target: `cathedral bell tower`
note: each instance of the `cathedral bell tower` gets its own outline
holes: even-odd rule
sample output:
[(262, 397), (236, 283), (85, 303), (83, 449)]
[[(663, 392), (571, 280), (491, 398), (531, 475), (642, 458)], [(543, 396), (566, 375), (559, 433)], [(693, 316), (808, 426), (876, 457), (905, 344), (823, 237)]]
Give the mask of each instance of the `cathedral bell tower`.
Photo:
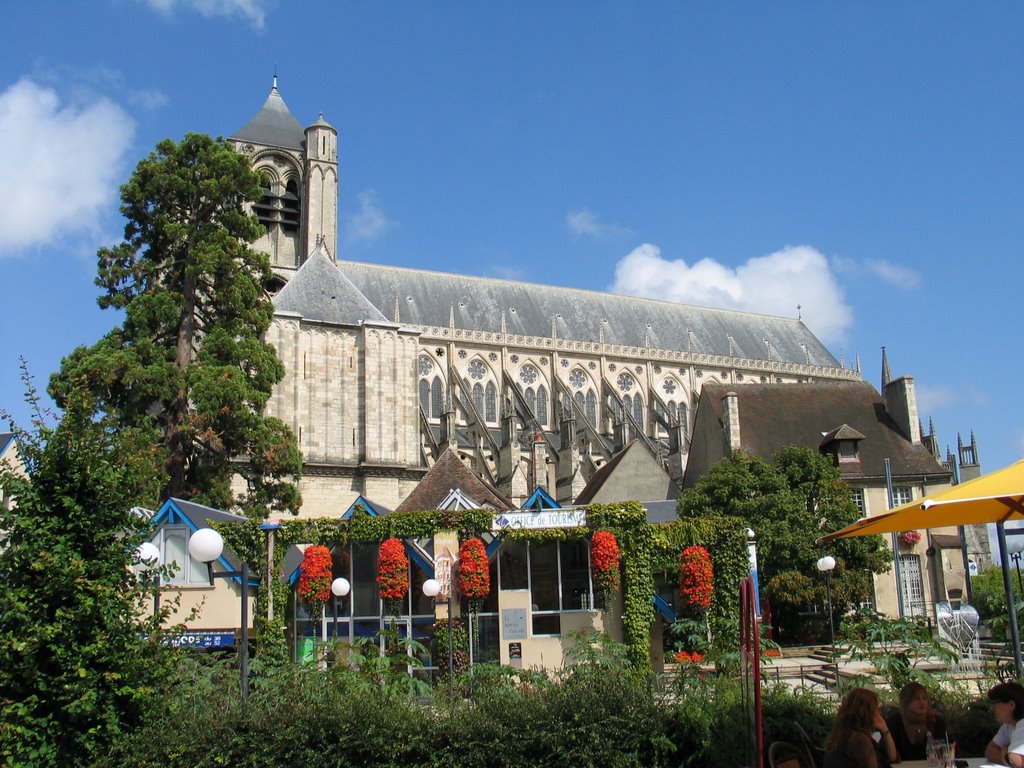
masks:
[(253, 205), (253, 212), (267, 230), (254, 244), (254, 248), (268, 254), (280, 287), (319, 245), (333, 259), (337, 257), (338, 191), (337, 131), (321, 116), (305, 130), (288, 108), (279, 92), (275, 75), (270, 93), (261, 109), (245, 126), (229, 138), (236, 149), (250, 158), (253, 168), (262, 175), (264, 182), (262, 198)]
[(316, 121), (305, 130), (305, 205), (303, 209), (302, 228), (307, 247), (306, 256), (319, 243), (332, 259), (337, 259), (338, 201), (338, 187), (337, 131), (325, 121), (322, 112)]

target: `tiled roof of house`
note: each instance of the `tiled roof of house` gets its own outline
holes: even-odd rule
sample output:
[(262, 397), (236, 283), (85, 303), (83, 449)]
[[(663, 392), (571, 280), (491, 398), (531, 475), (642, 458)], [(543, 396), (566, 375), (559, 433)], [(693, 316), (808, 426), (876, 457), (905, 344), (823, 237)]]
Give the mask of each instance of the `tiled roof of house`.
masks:
[(412, 492), (397, 508), (397, 512), (437, 509), (438, 505), (448, 496), (451, 490), (459, 490), (468, 498), (477, 503), (479, 507), (491, 507), (497, 510), (504, 511), (515, 509), (514, 505), (485, 483), (464, 464), (454, 451), (448, 449), (438, 459)]
[(824, 435), (845, 426), (864, 437), (858, 440), (859, 461), (839, 464), (844, 477), (876, 477), (885, 475), (885, 459), (889, 459), (893, 475), (901, 476), (933, 476), (950, 474), (922, 444), (912, 444), (887, 411), (885, 401), (868, 382), (822, 382), (806, 384), (706, 384), (701, 393), (699, 409), (710, 408), (719, 422), (723, 422), (723, 399), (728, 392), (736, 392), (740, 427), (740, 444), (745, 452), (770, 460), (775, 451), (787, 445), (800, 445), (818, 450)]

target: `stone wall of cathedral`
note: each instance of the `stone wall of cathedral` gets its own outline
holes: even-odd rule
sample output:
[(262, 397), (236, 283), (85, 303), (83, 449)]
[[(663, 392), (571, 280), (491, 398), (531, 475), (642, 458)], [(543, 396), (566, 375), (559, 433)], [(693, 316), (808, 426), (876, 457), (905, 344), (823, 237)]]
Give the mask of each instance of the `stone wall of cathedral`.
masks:
[(305, 462), (305, 474), (299, 486), (303, 496), (302, 517), (337, 516), (361, 494), (386, 506), (397, 506), (421, 478), (425, 467), (422, 458), (416, 390), (416, 358), (418, 346), (415, 332), (391, 326), (348, 328), (304, 321), (297, 317), (277, 316), (268, 330), (266, 339), (275, 347), (286, 371), (268, 403), (268, 413), (281, 419), (294, 431)]

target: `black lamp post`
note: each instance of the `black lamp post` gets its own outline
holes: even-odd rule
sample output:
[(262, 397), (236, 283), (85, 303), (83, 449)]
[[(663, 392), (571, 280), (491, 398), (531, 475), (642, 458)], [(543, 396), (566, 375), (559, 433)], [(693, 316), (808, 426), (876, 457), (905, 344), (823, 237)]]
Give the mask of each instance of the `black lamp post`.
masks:
[[(454, 658), (453, 639), (454, 629), (452, 613), (452, 590), (450, 585), (446, 597), (447, 601), (448, 617), (448, 673), (449, 699), (450, 703), (454, 702)], [(434, 599), (436, 604), (436, 599), (441, 590), (441, 583), (435, 579), (427, 579), (423, 584), (422, 590), (424, 595)]]
[(826, 555), (817, 561), (817, 569), (825, 574), (827, 593), (828, 607), (828, 616), (830, 632), (830, 638), (831, 658), (835, 671), (837, 690), (839, 685), (839, 674), (838, 665), (836, 657), (833, 612), (831, 596), (831, 572), (835, 568), (836, 562), (834, 558)]
[(1020, 562), (1022, 554), (1024, 550), (1024, 540), (1020, 537), (1014, 537), (1012, 541), (1008, 543), (1007, 549), (1010, 556), (1014, 562), (1017, 574), (1018, 586), (1018, 590), (1021, 596), (1024, 596), (1024, 585), (1022, 585), (1022, 580), (1020, 568)]
[(339, 599), (349, 594), (351, 586), (349, 581), (342, 576), (333, 580), (331, 587), (333, 598), (333, 613), (334, 635), (336, 641), (338, 637), (338, 605)]
[(147, 541), (139, 545), (136, 550), (136, 556), (139, 561), (141, 572), (152, 572), (152, 584), (154, 592), (154, 597), (153, 614), (155, 618), (159, 614), (160, 600), (160, 576), (158, 568), (161, 560), (159, 549), (153, 544)]
[(204, 528), (196, 531), (190, 536), (188, 548), (190, 555), (197, 560), (207, 564), (211, 587), (215, 578), (240, 578), (241, 590), (241, 637), (240, 660), (241, 696), (244, 702), (248, 696), (248, 668), (249, 664), (248, 645), (248, 597), (249, 569), (247, 562), (243, 559), (239, 571), (214, 572), (211, 564), (221, 556), (224, 544), (221, 535), (213, 529)]

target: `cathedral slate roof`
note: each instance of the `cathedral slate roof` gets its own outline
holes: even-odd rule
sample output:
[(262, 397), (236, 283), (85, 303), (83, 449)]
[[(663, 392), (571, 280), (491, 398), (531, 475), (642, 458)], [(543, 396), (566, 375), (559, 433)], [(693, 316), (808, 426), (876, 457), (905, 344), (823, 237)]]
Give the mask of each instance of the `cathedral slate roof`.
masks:
[(386, 317), (356, 288), (338, 268), (334, 261), (318, 247), (272, 300), (276, 312), (291, 312), (299, 314), (305, 319), (343, 325), (359, 325), (366, 321), (390, 323)]
[(884, 477), (885, 458), (889, 458), (893, 475), (899, 476), (948, 476), (950, 472), (940, 464), (923, 444), (912, 444), (887, 411), (885, 401), (869, 382), (821, 382), (805, 384), (705, 384), (701, 394), (696, 419), (702, 418), (701, 411), (708, 407), (720, 423), (724, 423), (723, 399), (727, 393), (736, 392), (740, 426), (740, 444), (745, 452), (769, 460), (775, 451), (785, 446), (795, 444), (818, 450), (824, 434), (840, 424), (857, 431), (863, 438), (858, 441), (859, 462), (839, 463), (845, 477)]
[(235, 140), (296, 150), (302, 150), (305, 145), (305, 131), (299, 122), (291, 113), (277, 89), (277, 79), (275, 75), (272, 88), (263, 106), (249, 122), (231, 137)]
[(342, 271), (371, 303), (391, 314), (397, 304), (402, 324), (448, 327), (451, 312), (457, 328), (500, 333), (503, 313), (507, 334), (550, 338), (553, 331), (559, 338), (584, 341), (604, 340), (608, 344), (671, 350), (830, 367), (840, 367), (836, 359), (799, 319), (701, 307), (586, 290), (349, 261), (338, 261)]

